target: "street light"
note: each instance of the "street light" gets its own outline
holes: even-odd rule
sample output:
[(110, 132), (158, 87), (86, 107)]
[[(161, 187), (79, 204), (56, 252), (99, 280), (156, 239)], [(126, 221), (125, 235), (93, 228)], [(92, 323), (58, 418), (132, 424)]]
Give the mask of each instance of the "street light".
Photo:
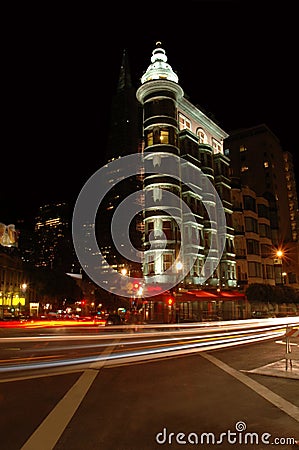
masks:
[(178, 272), (179, 271), (182, 270), (183, 266), (182, 262), (180, 261), (179, 260), (176, 264), (176, 268)]
[(183, 265), (181, 261), (177, 261), (176, 264), (176, 284), (175, 295), (176, 301), (175, 299), (176, 309), (176, 322), (179, 323), (180, 315), (180, 307), (178, 294), (179, 290), (179, 278), (180, 278), (179, 274), (182, 269), (183, 269)]
[[(22, 282), (21, 289), (24, 296), (24, 297), (25, 309), (26, 307), (26, 294), (28, 286), (28, 284), (24, 282), (23, 284)], [(19, 302), (19, 315), (21, 315), (21, 302)]]
[(283, 275), (282, 264), (282, 260), (284, 256), (284, 251), (280, 248), (276, 250), (276, 264), (279, 268), (279, 284), (282, 285), (283, 283)]

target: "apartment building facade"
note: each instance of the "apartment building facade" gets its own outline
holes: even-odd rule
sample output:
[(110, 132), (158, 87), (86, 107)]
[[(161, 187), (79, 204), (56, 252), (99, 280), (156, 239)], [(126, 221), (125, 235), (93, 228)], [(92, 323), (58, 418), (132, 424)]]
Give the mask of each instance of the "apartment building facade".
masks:
[[(162, 286), (176, 282), (178, 275), (178, 264), (187, 269), (180, 286), (233, 288), (237, 287), (234, 243), (234, 234), (232, 224), (232, 207), (230, 195), (229, 160), (223, 149), (223, 142), (228, 134), (185, 97), (177, 75), (167, 61), (166, 53), (159, 41), (152, 53), (151, 62), (141, 79), (141, 84), (137, 90), (137, 98), (143, 107), (144, 159), (146, 167), (150, 171), (150, 166), (159, 168), (158, 173), (149, 174), (145, 170), (144, 181), (145, 204), (144, 211), (144, 260), (143, 269), (146, 285), (158, 282)], [(221, 199), (224, 216), (226, 220), (225, 229), (220, 236), (215, 215), (217, 203), (217, 197)], [(169, 168), (172, 164), (177, 170), (170, 174)], [(184, 178), (190, 174), (192, 179), (187, 182)], [(188, 205), (188, 210), (183, 209), (182, 204)], [(177, 198), (177, 202), (172, 202), (173, 196)], [(208, 200), (206, 194), (210, 189)], [(172, 215), (166, 212), (171, 209)]]
[[(230, 159), (231, 175), (232, 180), (238, 180), (242, 186), (246, 186), (254, 191), (258, 197), (263, 197), (268, 201), (273, 257), (277, 268), (276, 272), (276, 284), (287, 284), (295, 288), (299, 288), (298, 237), (298, 204), (295, 177), (291, 154), (283, 151), (280, 141), (265, 123), (257, 126), (232, 132), (225, 140), (225, 150), (228, 154)], [(277, 275), (279, 272), (284, 273), (283, 277)]]

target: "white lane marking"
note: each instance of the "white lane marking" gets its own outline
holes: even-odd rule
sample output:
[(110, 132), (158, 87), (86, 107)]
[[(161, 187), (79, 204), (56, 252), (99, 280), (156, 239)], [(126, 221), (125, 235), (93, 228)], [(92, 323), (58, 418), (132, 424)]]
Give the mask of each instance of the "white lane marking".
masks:
[(40, 450), (41, 448), (44, 450), (52, 450), (79, 406), (94, 380), (98, 374), (98, 370), (86, 370), (72, 387), (41, 424), (22, 447), (21, 450)]
[[(106, 360), (97, 362), (97, 369), (90, 368), (84, 371), (80, 377), (40, 425), (21, 448), (21, 450), (40, 450), (41, 448), (44, 450), (53, 450), (53, 449), (78, 408), (88, 391), (98, 374), (100, 369), (105, 365)], [(101, 354), (110, 354), (114, 347), (109, 347)]]
[(73, 373), (78, 373), (82, 372), (86, 370), (86, 366), (82, 366), (81, 368), (76, 368), (72, 369), (66, 368), (65, 370), (61, 371), (57, 371), (54, 369), (51, 370), (47, 373), (43, 373), (35, 374), (37, 375), (31, 374), (26, 376), (18, 377), (12, 377), (1, 379), (0, 378), (0, 383), (7, 383), (17, 381), (32, 380), (30, 379), (45, 378), (50, 376), (63, 375)]
[(263, 385), (257, 382), (246, 375), (229, 366), (225, 363), (209, 354), (205, 353), (200, 353), (200, 355), (227, 373), (232, 376), (245, 385), (254, 391), (268, 401), (283, 411), (298, 422), (299, 422), (299, 408), (294, 405), (288, 401), (284, 399)]

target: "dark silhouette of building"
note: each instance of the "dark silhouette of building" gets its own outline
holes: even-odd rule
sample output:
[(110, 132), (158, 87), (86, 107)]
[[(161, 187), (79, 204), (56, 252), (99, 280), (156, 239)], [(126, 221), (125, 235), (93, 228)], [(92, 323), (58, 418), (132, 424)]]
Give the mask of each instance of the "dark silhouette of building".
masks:
[[(112, 99), (106, 153), (106, 161), (108, 165), (116, 159), (142, 151), (142, 121), (141, 119), (142, 109), (136, 98), (136, 89), (132, 83), (128, 59), (127, 51), (124, 49), (121, 65), (118, 83), (115, 94)], [(111, 222), (113, 214), (120, 203), (131, 194), (142, 189), (142, 175), (137, 175), (122, 180), (122, 172), (115, 173), (111, 167), (111, 180), (118, 183), (109, 190), (107, 194), (101, 203), (96, 220), (96, 234), (99, 247), (109, 266), (118, 271), (125, 269), (132, 276), (141, 276), (141, 263), (130, 261), (119, 253), (114, 244), (113, 237), (111, 233)], [(133, 247), (139, 252), (142, 248), (142, 214), (138, 214), (132, 221), (130, 228), (130, 237)], [(138, 201), (142, 202), (142, 192)], [(122, 236), (117, 236), (120, 241)], [(105, 265), (102, 270), (105, 271)]]

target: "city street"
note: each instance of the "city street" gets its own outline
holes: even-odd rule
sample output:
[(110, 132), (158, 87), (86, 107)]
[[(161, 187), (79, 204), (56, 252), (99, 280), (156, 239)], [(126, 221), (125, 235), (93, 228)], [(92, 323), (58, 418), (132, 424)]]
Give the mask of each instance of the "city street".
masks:
[[(109, 450), (142, 450), (163, 448), (211, 448), (218, 443), (219, 448), (237, 448), (263, 449), (272, 444), (282, 449), (292, 448), (290, 438), (299, 438), (299, 371), (297, 362), (293, 360), (293, 369), (286, 371), (284, 362), (285, 343), (282, 338), (276, 337), (269, 340), (192, 353), (155, 359), (115, 360), (102, 359), (85, 365), (26, 372), (2, 377), (0, 385), (1, 419), (1, 450), (48, 450), (104, 449)], [(107, 346), (100, 349), (99, 354), (108, 356), (113, 353), (113, 346)], [(299, 338), (292, 340), (293, 350), (298, 350)], [(260, 374), (259, 369), (266, 366), (269, 375)], [(280, 365), (276, 372), (271, 369), (272, 362)], [(7, 353), (13, 352), (14, 344), (7, 348)], [(118, 339), (113, 338), (114, 344), (118, 346)]]
[(9, 31), (4, 53), (4, 141), (7, 147), (2, 153), (0, 237), (0, 450), (176, 450), (180, 449), (263, 450), (270, 448), (299, 450), (299, 156), (296, 143), (297, 118), (292, 109), (298, 82), (292, 63), (297, 52), (297, 9), (273, 2), (265, 7), (239, 2), (193, 0), (180, 5), (173, 2), (146, 3), (133, 12), (133, 4), (122, 3), (84, 6), (40, 4), (33, 11), (19, 4), (5, 16)]

